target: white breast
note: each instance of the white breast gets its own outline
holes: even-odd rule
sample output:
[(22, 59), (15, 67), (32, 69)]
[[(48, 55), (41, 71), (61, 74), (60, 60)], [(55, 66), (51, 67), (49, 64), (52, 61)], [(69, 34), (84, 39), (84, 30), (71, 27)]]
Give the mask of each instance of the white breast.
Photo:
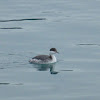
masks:
[(50, 55), (52, 56), (52, 60), (51, 63), (53, 63), (57, 62), (57, 60), (55, 56), (54, 55)]

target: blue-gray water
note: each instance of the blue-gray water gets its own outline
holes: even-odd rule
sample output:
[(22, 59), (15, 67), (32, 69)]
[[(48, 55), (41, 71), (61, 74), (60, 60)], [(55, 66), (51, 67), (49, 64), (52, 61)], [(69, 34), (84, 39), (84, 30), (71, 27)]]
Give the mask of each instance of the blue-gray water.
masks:
[[(100, 0), (0, 0), (0, 100), (100, 100)], [(58, 55), (56, 55), (58, 62), (53, 66), (39, 66), (28, 63), (29, 59), (39, 54), (48, 54), (51, 47), (55, 47), (61, 53)]]

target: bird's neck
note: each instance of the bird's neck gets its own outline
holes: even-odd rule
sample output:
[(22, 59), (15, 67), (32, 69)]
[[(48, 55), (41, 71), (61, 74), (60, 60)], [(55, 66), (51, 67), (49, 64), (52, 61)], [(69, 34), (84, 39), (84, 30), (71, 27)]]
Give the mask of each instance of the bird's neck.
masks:
[(55, 55), (52, 53), (48, 54), (50, 55), (50, 58), (54, 61), (52, 62), (56, 62), (57, 61)]

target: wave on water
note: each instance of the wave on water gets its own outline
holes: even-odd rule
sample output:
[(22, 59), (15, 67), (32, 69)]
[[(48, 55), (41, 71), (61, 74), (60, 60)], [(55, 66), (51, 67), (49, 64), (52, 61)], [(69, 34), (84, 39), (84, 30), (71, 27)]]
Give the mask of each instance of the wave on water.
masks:
[(96, 44), (90, 43), (81, 43), (77, 45), (86, 46), (100, 46), (100, 44)]
[[(24, 19), (17, 19), (5, 20), (0, 20), (0, 22), (7, 22), (20, 21), (27, 21), (40, 20), (46, 20), (46, 18), (26, 18)], [(0, 27), (0, 29), (24, 29), (21, 27)]]
[(18, 21), (23, 21), (36, 20), (46, 20), (46, 18), (29, 18), (27, 19), (17, 19), (5, 20), (0, 20), (0, 22), (5, 22)]
[(9, 85), (11, 83), (0, 83), (0, 85)]
[(0, 85), (23, 85), (23, 83), (14, 83), (10, 84), (12, 83), (1, 82)]
[(4, 28), (0, 28), (1, 29), (23, 29), (20, 27), (6, 27)]

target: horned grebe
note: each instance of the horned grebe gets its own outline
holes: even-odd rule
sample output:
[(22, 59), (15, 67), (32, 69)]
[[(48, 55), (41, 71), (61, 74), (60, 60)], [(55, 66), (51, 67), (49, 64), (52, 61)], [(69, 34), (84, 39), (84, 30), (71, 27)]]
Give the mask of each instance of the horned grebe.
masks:
[(57, 60), (55, 56), (53, 55), (56, 53), (57, 53), (59, 52), (55, 49), (57, 48), (51, 48), (50, 50), (50, 54), (48, 55), (39, 55), (34, 57), (30, 60), (28, 61), (31, 63), (42, 64), (46, 64), (53, 63), (57, 62)]

